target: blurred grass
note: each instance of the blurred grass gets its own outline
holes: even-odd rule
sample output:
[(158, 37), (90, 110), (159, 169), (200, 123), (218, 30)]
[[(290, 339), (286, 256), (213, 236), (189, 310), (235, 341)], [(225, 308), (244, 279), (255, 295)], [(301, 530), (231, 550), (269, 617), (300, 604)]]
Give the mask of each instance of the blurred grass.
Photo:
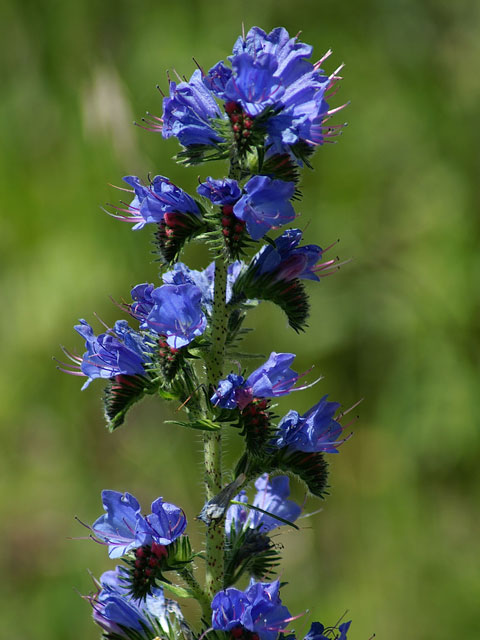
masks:
[[(294, 614), (309, 608), (313, 618), (333, 622), (348, 608), (353, 621), (351, 638), (426, 638), (476, 637), (480, 591), (479, 528), (479, 421), (477, 416), (479, 321), (478, 122), (480, 33), (480, 4), (466, 1), (426, 0), (321, 2), (274, 0), (236, 4), (213, 2), (76, 2), (3, 0), (2, 75), (0, 180), (3, 210), (1, 245), (2, 325), (0, 506), (3, 516), (0, 638), (24, 640), (96, 638), (88, 607), (76, 594), (91, 590), (87, 567), (97, 575), (112, 565), (92, 543), (67, 539), (86, 534), (73, 515), (89, 523), (100, 514), (100, 489), (129, 490), (146, 504), (159, 495), (184, 506), (198, 545), (202, 529), (193, 519), (201, 504), (199, 437), (161, 423), (169, 408), (149, 400), (132, 411), (127, 427), (110, 436), (103, 427), (100, 408), (101, 382), (80, 395), (78, 380), (58, 373), (49, 358), (60, 353), (59, 344), (82, 348), (71, 327), (80, 316), (92, 321), (94, 310), (109, 324), (119, 315), (109, 296), (119, 299), (135, 284), (157, 278), (147, 231), (136, 233), (100, 212), (98, 205), (117, 197), (107, 183), (119, 184), (123, 174), (163, 173), (193, 192), (198, 171), (178, 168), (171, 159), (177, 145), (131, 126), (145, 111), (162, 112), (156, 83), (166, 86), (165, 68), (190, 75), (193, 55), (206, 68), (227, 55), (242, 25), (283, 26), (314, 45), (316, 55), (333, 46), (332, 64), (348, 63), (338, 101), (353, 100), (346, 116), (350, 124), (339, 144), (318, 150), (314, 173), (305, 173), (300, 225), (309, 222), (308, 240), (325, 246), (340, 237), (339, 254), (354, 261), (311, 291), (313, 307), (309, 333), (298, 337), (288, 330), (282, 313), (266, 304), (252, 313), (251, 350), (295, 351), (299, 371), (314, 364), (325, 377), (318, 387), (282, 401), (280, 409), (306, 409), (326, 391), (347, 406), (365, 395), (354, 437), (332, 461), (332, 495), (302, 533), (285, 533), (284, 600)], [(202, 252), (189, 251), (189, 257), (200, 267)], [(235, 440), (231, 438), (226, 459), (235, 458)], [(309, 622), (296, 623), (301, 634)]]

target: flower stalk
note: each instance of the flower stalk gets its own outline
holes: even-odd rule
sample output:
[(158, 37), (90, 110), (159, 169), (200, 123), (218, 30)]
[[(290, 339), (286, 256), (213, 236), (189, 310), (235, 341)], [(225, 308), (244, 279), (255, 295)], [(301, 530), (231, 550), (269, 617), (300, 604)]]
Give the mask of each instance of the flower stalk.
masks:
[[(305, 281), (318, 281), (345, 263), (336, 258), (321, 262), (324, 251), (316, 244), (301, 245), (302, 231), (294, 228), (279, 230), (295, 221), (294, 201), (298, 199), (300, 170), (334, 130), (324, 123), (342, 107), (328, 108), (329, 91), (340, 78), (336, 73), (326, 76), (318, 63), (309, 62), (313, 49), (280, 27), (269, 34), (255, 26), (236, 40), (228, 65), (221, 61), (207, 72), (199, 65), (189, 81), (169, 82), (169, 95), (164, 97), (162, 118), (150, 116), (144, 128), (178, 140), (182, 148), (176, 160), (185, 165), (196, 165), (213, 160), (229, 160), (226, 178), (203, 177), (193, 197), (161, 174), (144, 181), (134, 175), (124, 178), (133, 200), (111, 208), (113, 217), (133, 224), (135, 230), (151, 225), (160, 269), (160, 284), (140, 283), (131, 290), (131, 302), (118, 305), (138, 324), (135, 329), (122, 319), (98, 336), (84, 319), (75, 327), (86, 343), (83, 357), (64, 349), (68, 363), (59, 363), (62, 371), (87, 378), (84, 389), (97, 377), (107, 381), (104, 397), (106, 423), (111, 432), (123, 425), (128, 409), (148, 395), (174, 402), (181, 415), (167, 424), (203, 432), (205, 503), (198, 506), (197, 519), (206, 524), (204, 553), (193, 550), (187, 530), (187, 517), (182, 508), (158, 496), (147, 515), (133, 495), (112, 490), (102, 491), (104, 513), (89, 527), (92, 538), (108, 548), (109, 557), (123, 563), (100, 576), (95, 594), (89, 596), (95, 622), (103, 629), (103, 640), (191, 640), (200, 636), (183, 617), (180, 603), (167, 598), (164, 591), (196, 600), (201, 610), (201, 638), (208, 640), (281, 640), (292, 632), (288, 625), (296, 618), (281, 601), (278, 575), (282, 549), (270, 536), (270, 532), (284, 525), (300, 530), (294, 523), (303, 509), (289, 498), (291, 477), (304, 484), (310, 497), (326, 498), (328, 486), (328, 466), (324, 455), (336, 453), (346, 440), (339, 403), (327, 401), (326, 394), (303, 415), (292, 409), (282, 418), (275, 414), (273, 400), (309, 388), (320, 381), (302, 381), (305, 374), (292, 369), (295, 354), (274, 352), (259, 366), (234, 372), (225, 360), (262, 357), (240, 350), (238, 345), (251, 328), (242, 326), (250, 308), (268, 300), (283, 311), (295, 332), (306, 330), (310, 306)], [(186, 244), (193, 240), (206, 242), (214, 253), (214, 262), (200, 271), (179, 261)], [(223, 487), (222, 438), (224, 430), (237, 433), (241, 443), (236, 463), (227, 471), (229, 482)], [(346, 640), (350, 622), (328, 627), (314, 621), (304, 640)], [(195, 558), (205, 559), (205, 583), (197, 578)], [(243, 576), (251, 581), (243, 591), (234, 586)], [(249, 500), (250, 483), (254, 478), (257, 494)], [(198, 361), (204, 364), (200, 385)]]
[[(206, 360), (207, 378), (209, 387), (214, 388), (223, 375), (225, 345), (227, 330), (228, 317), (226, 303), (227, 263), (222, 255), (215, 261), (215, 276), (214, 295), (212, 313), (212, 331), (211, 335), (212, 343), (211, 349)], [(212, 597), (223, 587), (224, 559), (224, 536), (223, 525), (213, 522), (207, 527), (206, 536), (206, 592)], [(211, 500), (222, 488), (222, 439), (221, 430), (217, 431), (204, 433), (204, 456), (205, 472), (204, 476), (206, 499)]]

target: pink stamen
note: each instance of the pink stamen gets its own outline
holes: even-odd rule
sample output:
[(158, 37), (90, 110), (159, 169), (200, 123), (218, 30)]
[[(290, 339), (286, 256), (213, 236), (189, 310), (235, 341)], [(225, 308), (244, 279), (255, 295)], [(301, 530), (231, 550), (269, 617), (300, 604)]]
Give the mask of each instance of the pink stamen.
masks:
[(330, 49), (313, 65), (315, 70), (318, 70), (321, 66), (325, 60), (329, 58), (333, 52), (332, 49)]

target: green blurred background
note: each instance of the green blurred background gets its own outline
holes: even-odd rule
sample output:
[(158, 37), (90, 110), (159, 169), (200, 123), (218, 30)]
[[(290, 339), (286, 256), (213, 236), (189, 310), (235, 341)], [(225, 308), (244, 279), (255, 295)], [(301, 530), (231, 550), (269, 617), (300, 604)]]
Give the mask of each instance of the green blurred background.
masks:
[[(193, 56), (206, 68), (227, 56), (243, 22), (269, 29), (281, 25), (314, 46), (317, 59), (329, 46), (334, 49), (327, 71), (346, 61), (345, 77), (336, 105), (350, 98), (351, 106), (336, 121), (350, 121), (340, 144), (321, 147), (303, 181), (302, 226), (309, 221), (308, 240), (325, 246), (340, 237), (339, 256), (354, 260), (335, 276), (310, 287), (313, 309), (310, 331), (299, 337), (289, 330), (281, 312), (266, 303), (252, 313), (251, 324), (258, 327), (248, 344), (253, 351), (296, 351), (298, 371), (313, 365), (326, 377), (316, 388), (282, 401), (280, 410), (308, 408), (324, 393), (348, 406), (364, 396), (354, 436), (332, 460), (332, 494), (319, 514), (303, 522), (304, 532), (286, 532), (278, 539), (285, 547), (283, 599), (294, 614), (310, 608), (312, 618), (333, 623), (348, 607), (352, 640), (367, 640), (372, 633), (387, 640), (478, 638), (480, 601), (478, 371), (479, 319), (479, 175), (480, 3), (440, 0), (248, 1), (102, 1), (2, 1), (2, 99), (0, 103), (2, 232), (2, 365), (0, 369), (1, 465), (0, 638), (86, 640), (98, 637), (88, 606), (78, 595), (92, 589), (87, 567), (96, 575), (113, 566), (100, 546), (67, 538), (86, 534), (73, 515), (91, 523), (101, 512), (100, 491), (104, 488), (130, 491), (146, 505), (160, 494), (185, 508), (194, 540), (200, 545), (202, 527), (192, 519), (201, 506), (201, 438), (161, 421), (170, 414), (164, 405), (149, 399), (132, 411), (126, 427), (109, 436), (102, 423), (100, 381), (81, 394), (81, 380), (58, 373), (50, 356), (60, 354), (59, 343), (81, 350), (83, 345), (71, 326), (82, 316), (101, 329), (92, 312), (110, 324), (121, 314), (108, 298), (126, 297), (132, 285), (157, 278), (148, 229), (138, 232), (102, 213), (98, 206), (118, 196), (107, 183), (120, 184), (124, 174), (164, 173), (186, 189), (194, 190), (198, 173), (220, 175), (220, 167), (183, 170), (172, 161), (177, 145), (131, 125), (146, 111), (161, 114), (161, 98), (154, 85), (166, 86), (166, 68), (190, 76)], [(203, 252), (194, 249), (187, 254), (192, 266), (202, 266)], [(227, 447), (227, 460), (234, 460), (237, 443), (232, 437)], [(309, 626), (309, 615), (296, 623), (300, 634)]]

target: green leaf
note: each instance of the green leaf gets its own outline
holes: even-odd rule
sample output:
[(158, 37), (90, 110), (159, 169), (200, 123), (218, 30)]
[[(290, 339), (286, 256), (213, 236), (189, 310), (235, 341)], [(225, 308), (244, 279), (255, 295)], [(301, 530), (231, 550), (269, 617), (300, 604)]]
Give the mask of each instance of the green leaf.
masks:
[(171, 424), (175, 424), (180, 426), (187, 427), (192, 429), (208, 431), (217, 431), (221, 429), (221, 425), (212, 421), (208, 419), (199, 419), (189, 422), (184, 421), (168, 420), (164, 423)]
[(178, 597), (183, 598), (194, 598), (195, 596), (192, 590), (160, 580), (158, 580), (157, 583), (158, 584)]
[(235, 504), (255, 510), (271, 517), (277, 520), (298, 530), (300, 529), (296, 524), (277, 515), (273, 514), (254, 505), (234, 500), (231, 500), (231, 504)]

